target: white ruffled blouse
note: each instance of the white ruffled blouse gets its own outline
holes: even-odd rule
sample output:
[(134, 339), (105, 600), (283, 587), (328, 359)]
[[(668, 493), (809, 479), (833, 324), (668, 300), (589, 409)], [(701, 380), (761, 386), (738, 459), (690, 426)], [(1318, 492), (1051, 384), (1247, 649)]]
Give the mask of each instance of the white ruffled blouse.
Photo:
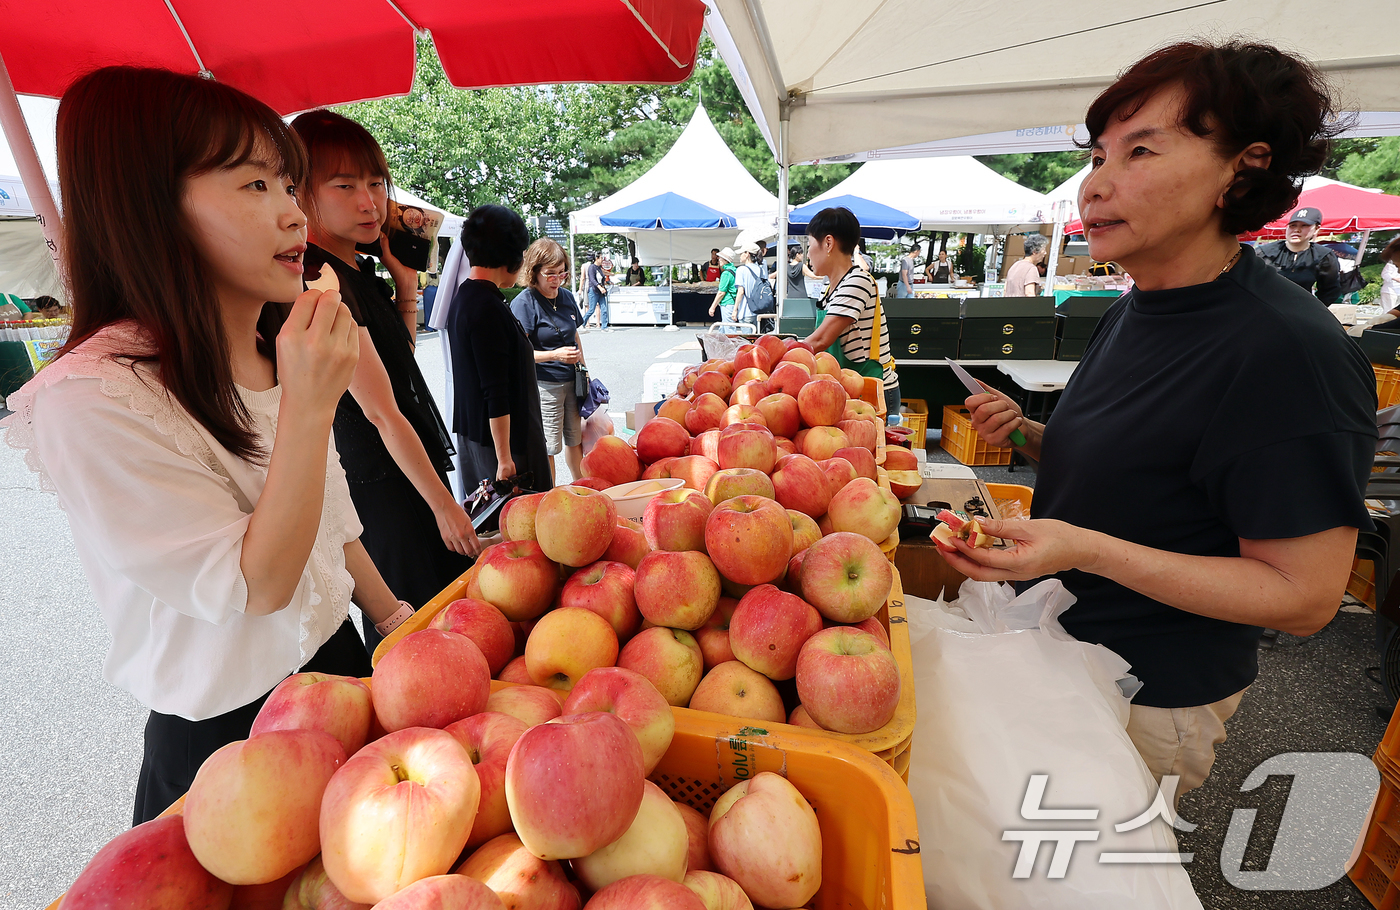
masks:
[[(67, 513), (77, 551), (112, 639), (103, 677), (157, 712), (204, 720), (252, 702), (306, 662), (345, 620), (354, 583), (344, 564), (344, 544), (362, 533), (333, 441), (329, 444), (322, 518), (310, 558), (289, 605), (270, 616), (246, 616), (247, 590), (240, 565), (243, 536), (266, 479), (266, 468), (244, 460), (225, 449), (162, 388), (153, 367), (113, 356), (142, 350), (144, 334), (131, 323), (112, 325), (41, 371), (6, 402), (15, 413), (4, 421), (7, 444), (26, 451), (26, 462)], [(261, 445), (270, 453), (276, 432), (281, 386), (262, 392), (237, 389), (253, 418)]]

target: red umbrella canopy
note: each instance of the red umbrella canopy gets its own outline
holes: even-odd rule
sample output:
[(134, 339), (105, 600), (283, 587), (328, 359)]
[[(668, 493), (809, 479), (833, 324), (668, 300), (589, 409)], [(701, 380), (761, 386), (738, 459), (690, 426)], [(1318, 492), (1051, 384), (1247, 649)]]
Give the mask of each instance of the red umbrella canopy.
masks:
[(406, 94), (411, 88), (415, 61), (414, 30), (430, 33), (450, 82), (460, 88), (567, 82), (678, 83), (692, 72), (705, 9), (704, 0), (302, 0), (294, 5), (277, 0), (0, 0), (0, 49), (17, 93), (59, 97), (76, 76), (106, 64), (153, 65), (184, 73), (204, 73), (256, 96), (284, 114), (332, 104)]
[(1287, 213), (1264, 227), (1257, 236), (1273, 238), (1282, 237), (1293, 212), (1302, 207), (1317, 208), (1322, 214), (1321, 233), (1347, 233), (1371, 230), (1387, 230), (1400, 229), (1400, 197), (1375, 190), (1321, 178), (1309, 178), (1297, 204)]

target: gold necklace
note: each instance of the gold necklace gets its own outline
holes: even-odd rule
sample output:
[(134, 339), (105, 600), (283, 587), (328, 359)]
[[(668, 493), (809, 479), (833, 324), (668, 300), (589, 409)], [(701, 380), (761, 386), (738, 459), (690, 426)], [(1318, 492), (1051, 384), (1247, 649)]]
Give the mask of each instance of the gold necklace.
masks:
[(1243, 246), (1238, 246), (1233, 256), (1227, 262), (1217, 275), (1217, 278), (1223, 275), (1232, 268), (1241, 257), (1243, 250)]

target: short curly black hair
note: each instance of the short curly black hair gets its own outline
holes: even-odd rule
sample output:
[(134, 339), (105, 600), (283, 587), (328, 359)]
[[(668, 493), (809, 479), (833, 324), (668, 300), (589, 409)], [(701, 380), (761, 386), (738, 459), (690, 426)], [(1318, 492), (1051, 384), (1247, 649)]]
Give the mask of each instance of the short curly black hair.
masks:
[(837, 249), (849, 256), (860, 243), (860, 235), (861, 227), (857, 218), (850, 209), (843, 206), (824, 208), (811, 217), (806, 234), (820, 243), (828, 236), (835, 237)]
[(472, 209), (465, 221), (460, 235), (464, 253), (472, 265), (484, 268), (504, 268), (516, 272), (523, 266), (524, 252), (530, 243), (529, 235), (522, 219), (517, 213), (505, 206), (489, 204)]
[(1126, 121), (1160, 90), (1180, 86), (1185, 96), (1179, 123), (1194, 134), (1212, 139), (1223, 154), (1233, 156), (1257, 141), (1269, 144), (1272, 154), (1268, 168), (1244, 167), (1228, 192), (1221, 228), (1232, 235), (1257, 230), (1292, 208), (1298, 199), (1303, 177), (1317, 173), (1327, 159), (1333, 139), (1351, 124), (1335, 112), (1331, 91), (1319, 71), (1308, 62), (1266, 44), (1233, 40), (1222, 43), (1183, 42), (1164, 47), (1133, 64), (1091, 104), (1084, 120), (1090, 137), (1083, 147), (1093, 147), (1113, 117)]

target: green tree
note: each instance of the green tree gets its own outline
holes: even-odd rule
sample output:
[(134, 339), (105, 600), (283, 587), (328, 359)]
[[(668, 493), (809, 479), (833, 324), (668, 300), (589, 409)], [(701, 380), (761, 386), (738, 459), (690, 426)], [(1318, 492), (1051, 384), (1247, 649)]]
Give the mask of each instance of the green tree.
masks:
[(1022, 153), (987, 156), (975, 156), (977, 160), (1003, 176), (1037, 192), (1046, 193), (1063, 183), (1084, 167), (1086, 161), (1083, 151), (1064, 151), (1062, 152)]
[(1337, 169), (1337, 179), (1360, 186), (1379, 188), (1387, 193), (1400, 195), (1400, 136), (1390, 136), (1378, 139), (1364, 140), (1370, 147), (1353, 147)]

